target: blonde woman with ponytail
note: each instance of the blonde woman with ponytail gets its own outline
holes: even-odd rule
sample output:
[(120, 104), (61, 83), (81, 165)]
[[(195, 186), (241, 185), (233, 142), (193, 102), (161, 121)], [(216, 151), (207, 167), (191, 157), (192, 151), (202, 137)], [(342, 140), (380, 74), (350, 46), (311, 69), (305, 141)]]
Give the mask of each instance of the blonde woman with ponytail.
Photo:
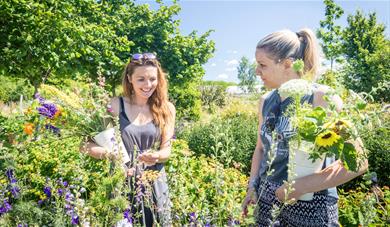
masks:
[[(367, 163), (357, 172), (351, 172), (346, 170), (341, 163), (333, 158), (326, 158), (321, 171), (295, 180), (292, 186), (294, 190), (286, 198), (285, 191), (287, 186), (284, 182), (287, 178), (289, 151), (288, 141), (292, 132), (289, 126), (289, 118), (283, 115), (289, 104), (288, 99), (282, 99), (278, 93), (278, 88), (287, 81), (300, 78), (304, 75), (315, 78), (319, 62), (319, 53), (317, 41), (311, 29), (303, 29), (297, 32), (293, 32), (289, 30), (283, 30), (271, 33), (259, 41), (256, 47), (255, 57), (257, 62), (256, 74), (263, 80), (265, 87), (274, 89), (260, 98), (258, 141), (252, 159), (250, 178), (247, 190), (247, 195), (242, 203), (243, 215), (247, 215), (249, 204), (256, 204), (255, 215), (257, 226), (338, 226), (338, 208), (337, 204), (338, 198), (336, 187), (364, 173), (367, 169)], [(314, 107), (319, 106), (327, 106), (324, 96), (328, 87), (313, 83), (313, 93), (305, 95), (301, 101), (309, 103)], [(304, 67), (303, 72), (297, 72), (293, 70), (293, 62), (298, 59), (304, 60)], [(339, 111), (342, 106), (341, 98), (335, 95), (330, 99)], [(314, 192), (313, 200), (307, 201), (298, 200), (304, 193)], [(271, 164), (267, 162), (271, 148), (274, 143), (276, 148), (275, 156)], [(272, 211), (276, 205), (281, 210), (277, 216), (273, 218)], [(295, 199), (295, 203), (281, 206), (286, 199)], [(275, 133), (277, 138), (272, 138)], [(269, 175), (268, 169), (272, 169)]]

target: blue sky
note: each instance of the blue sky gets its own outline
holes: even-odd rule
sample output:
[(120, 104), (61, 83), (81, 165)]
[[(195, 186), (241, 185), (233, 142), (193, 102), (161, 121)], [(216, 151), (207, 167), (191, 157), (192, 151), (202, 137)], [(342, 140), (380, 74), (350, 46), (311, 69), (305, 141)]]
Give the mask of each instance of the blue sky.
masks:
[[(306, 27), (315, 30), (319, 27), (319, 21), (324, 18), (324, 11), (325, 7), (322, 0), (290, 1), (286, 0), (282, 1), (264, 1), (260, 0), (244, 1), (214, 0), (182, 0), (178, 2), (182, 8), (177, 18), (181, 21), (180, 28), (182, 34), (187, 34), (194, 30), (202, 34), (211, 29), (215, 30), (210, 34), (210, 39), (214, 40), (216, 44), (216, 50), (214, 55), (204, 67), (206, 72), (203, 80), (221, 80), (238, 82), (236, 69), (238, 62), (243, 55), (252, 60), (254, 57), (255, 46), (260, 39), (271, 32), (282, 29), (290, 29), (297, 32), (300, 28)], [(390, 0), (374, 1), (358, 1), (354, 0), (348, 1), (336, 1), (336, 3), (343, 8), (345, 13), (337, 22), (342, 26), (347, 26), (346, 18), (348, 14), (354, 14), (358, 8), (366, 14), (370, 12), (376, 12), (378, 21), (386, 25), (386, 36), (390, 37), (389, 27), (390, 25)], [(154, 6), (153, 1), (140, 1), (144, 3), (146, 2)], [(171, 1), (163, 1), (168, 3)]]

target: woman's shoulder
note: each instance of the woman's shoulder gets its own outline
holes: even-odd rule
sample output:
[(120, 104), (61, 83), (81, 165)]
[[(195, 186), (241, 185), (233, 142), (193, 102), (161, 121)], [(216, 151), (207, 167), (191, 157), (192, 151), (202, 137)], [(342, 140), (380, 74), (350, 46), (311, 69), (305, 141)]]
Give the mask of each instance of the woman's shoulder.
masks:
[(173, 106), (173, 102), (172, 104), (169, 100), (167, 103), (168, 108), (174, 117), (176, 113), (176, 109), (174, 105)]
[(113, 113), (116, 116), (118, 116), (120, 111), (120, 97), (114, 97), (110, 100), (109, 104), (112, 111), (109, 112)]

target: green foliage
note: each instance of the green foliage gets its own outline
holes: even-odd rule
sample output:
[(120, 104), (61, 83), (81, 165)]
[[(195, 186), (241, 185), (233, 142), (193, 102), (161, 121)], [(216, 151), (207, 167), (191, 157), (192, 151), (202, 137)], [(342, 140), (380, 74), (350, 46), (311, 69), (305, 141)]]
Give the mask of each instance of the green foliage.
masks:
[(343, 52), (348, 62), (345, 74), (345, 86), (355, 91), (368, 93), (373, 90), (372, 94), (375, 100), (389, 102), (389, 92), (390, 86), (388, 81), (390, 80), (390, 68), (388, 67), (390, 63), (390, 41), (386, 38), (384, 33), (385, 27), (383, 24), (378, 24), (377, 22), (375, 13), (370, 13), (367, 18), (361, 11), (357, 11), (355, 15), (348, 15), (348, 26), (343, 32)]
[(202, 81), (201, 85), (206, 86), (221, 86), (225, 89), (230, 86), (233, 86), (238, 85), (234, 82), (220, 81)]
[(187, 143), (182, 140), (176, 140), (173, 146), (172, 156), (166, 166), (170, 187), (170, 194), (173, 205), (174, 223), (180, 225), (189, 224), (191, 212), (197, 218), (192, 222), (202, 226), (209, 224), (219, 226), (226, 226), (230, 222), (239, 221), (241, 225), (247, 225), (254, 221), (249, 219), (243, 219), (241, 215), (241, 203), (246, 193), (247, 176), (241, 174), (239, 170), (231, 168), (224, 169), (222, 165), (214, 160), (203, 155), (197, 157), (193, 156), (191, 151), (189, 151)]
[(222, 86), (214, 85), (205, 85), (198, 87), (201, 92), (202, 107), (206, 109), (210, 112), (215, 112), (215, 111), (217, 107), (221, 108), (225, 106), (227, 103), (228, 99), (228, 95), (225, 90), (226, 89)]
[(335, 4), (333, 0), (324, 0), (325, 8), (325, 19), (320, 21), (320, 27), (317, 31), (317, 37), (323, 41), (321, 44), (322, 49), (327, 59), (330, 60), (331, 66), (331, 72), (333, 69), (334, 61), (340, 61), (341, 54), (342, 49), (341, 40), (342, 31), (341, 27), (335, 24), (335, 20), (339, 19), (344, 13), (343, 9), (339, 6)]
[(214, 43), (208, 40), (209, 32), (199, 35), (194, 31), (187, 35), (182, 35), (179, 30), (179, 21), (173, 19), (181, 9), (177, 3), (166, 6), (161, 1), (158, 9), (154, 10), (150, 8), (148, 4), (135, 4), (134, 0), (112, 1), (84, 1), (80, 0), (70, 2), (42, 1), (1, 1), (0, 36), (0, 70), (3, 74), (26, 78), (36, 89), (43, 82), (47, 82), (49, 77), (56, 77), (48, 81), (58, 84), (66, 78), (87, 77), (94, 79), (101, 75), (105, 77), (114, 95), (116, 86), (120, 83), (123, 67), (132, 53), (143, 52), (156, 52), (158, 57), (167, 73), (170, 83), (170, 95), (176, 105), (178, 118), (184, 117), (194, 119), (199, 118), (201, 108), (200, 101), (200, 93), (197, 88), (204, 73), (202, 66), (211, 57), (214, 50)]
[(346, 192), (342, 190), (339, 191), (339, 221), (342, 226), (384, 226), (390, 224), (390, 191), (388, 187), (384, 187), (382, 192), (378, 187), (373, 187), (371, 191), (366, 188), (359, 188), (356, 190)]
[(26, 79), (13, 78), (5, 76), (0, 76), (0, 82), (1, 80), (0, 89), (0, 101), (5, 102), (16, 102), (20, 100), (20, 96), (23, 95), (24, 99), (29, 98), (32, 96), (33, 92), (33, 88)]
[(257, 140), (258, 119), (256, 113), (245, 106), (241, 104), (235, 103), (219, 116), (215, 117), (208, 122), (202, 123), (196, 123), (191, 127), (189, 127), (178, 137), (186, 139), (190, 148), (197, 155), (201, 155), (203, 154), (209, 157), (213, 156), (219, 161), (225, 164), (225, 166), (238, 166), (245, 173), (249, 173), (251, 159)]
[(250, 63), (248, 58), (244, 57), (242, 57), (237, 68), (238, 74), (237, 76), (240, 81), (239, 85), (243, 90), (246, 93), (252, 93), (255, 91), (255, 87), (258, 83), (257, 77), (256, 74), (256, 64), (254, 63)]
[[(390, 116), (389, 112), (383, 112), (379, 114), (380, 121), (374, 122), (369, 128), (367, 127), (361, 134), (365, 147), (369, 152), (368, 154), (369, 166), (370, 171), (376, 173), (378, 178), (378, 184), (382, 186), (390, 186), (390, 177), (388, 173), (390, 172), (390, 142), (388, 138), (390, 138)], [(382, 107), (379, 105), (375, 107), (379, 113)]]

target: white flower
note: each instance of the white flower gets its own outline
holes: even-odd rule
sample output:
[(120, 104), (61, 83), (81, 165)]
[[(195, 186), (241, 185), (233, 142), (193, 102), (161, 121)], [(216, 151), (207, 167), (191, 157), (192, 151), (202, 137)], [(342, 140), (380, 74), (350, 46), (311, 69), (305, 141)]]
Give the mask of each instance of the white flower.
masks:
[(304, 95), (309, 94), (312, 92), (312, 88), (311, 83), (303, 79), (292, 79), (282, 84), (278, 90), (280, 95), (285, 98), (290, 97), (301, 97)]

